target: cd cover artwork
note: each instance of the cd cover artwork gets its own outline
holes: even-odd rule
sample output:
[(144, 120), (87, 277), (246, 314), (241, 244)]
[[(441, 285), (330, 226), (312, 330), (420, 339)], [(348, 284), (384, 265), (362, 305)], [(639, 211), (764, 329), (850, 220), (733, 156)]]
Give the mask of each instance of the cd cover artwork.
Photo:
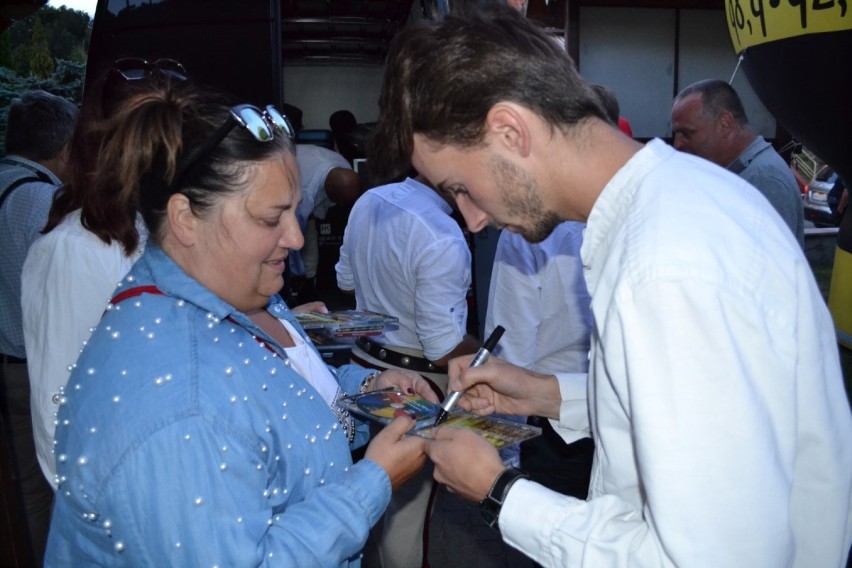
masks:
[(391, 389), (384, 389), (341, 398), (340, 403), (354, 413), (369, 419), (386, 424), (393, 420), (396, 410), (403, 410), (419, 424), (426, 423), (433, 424), (440, 410), (439, 406), (413, 394), (407, 394)]
[[(480, 416), (464, 412), (455, 412), (440, 426), (473, 430), (482, 436), (489, 442), (498, 449), (504, 448), (541, 435), (541, 429), (525, 423), (502, 419), (494, 416)], [(435, 427), (431, 423), (412, 432), (412, 433), (421, 437), (430, 438)]]
[[(434, 424), (441, 407), (416, 395), (402, 393), (391, 388), (367, 393), (347, 396), (340, 399), (339, 403), (353, 413), (362, 417), (385, 424), (389, 423), (397, 410), (402, 410), (414, 418), (417, 423), (409, 434), (429, 438), (434, 428)], [(453, 411), (447, 420), (441, 427), (445, 426), (472, 430), (480, 434), (498, 449), (509, 446), (540, 435), (540, 428), (492, 416), (479, 416), (461, 411)]]

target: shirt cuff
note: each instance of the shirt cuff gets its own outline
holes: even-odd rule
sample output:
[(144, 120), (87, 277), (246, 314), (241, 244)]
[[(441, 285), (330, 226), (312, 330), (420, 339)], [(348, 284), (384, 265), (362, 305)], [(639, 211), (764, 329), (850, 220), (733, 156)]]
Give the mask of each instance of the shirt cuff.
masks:
[(368, 517), (370, 526), (374, 525), (384, 513), (390, 501), (392, 489), (389, 477), (383, 468), (376, 463), (368, 459), (362, 459), (351, 467), (348, 475), (343, 482), (349, 489), (357, 502), (361, 503)]
[(590, 432), (588, 403), (587, 398), (587, 387), (588, 373), (556, 373), (560, 392), (561, 402), (558, 422), (550, 419), (551, 424), (556, 432), (568, 443), (575, 441), (588, 436)]
[(519, 479), (512, 486), (501, 509), (498, 522), (502, 537), (506, 543), (522, 552), (540, 564), (547, 566), (554, 565), (554, 555), (558, 555), (557, 549), (553, 545), (553, 532), (566, 515), (566, 507), (582, 506), (585, 502), (575, 498), (559, 494), (529, 480)]

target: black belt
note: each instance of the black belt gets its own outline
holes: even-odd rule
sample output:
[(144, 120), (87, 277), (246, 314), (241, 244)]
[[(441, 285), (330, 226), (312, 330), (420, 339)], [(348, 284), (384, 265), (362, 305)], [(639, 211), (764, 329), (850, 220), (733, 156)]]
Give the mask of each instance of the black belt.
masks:
[(359, 337), (356, 341), (356, 345), (367, 354), (383, 362), (393, 366), (411, 370), (420, 373), (445, 373), (446, 371), (437, 367), (425, 358), (407, 354), (392, 350), (386, 346), (373, 341), (366, 337)]
[(2, 354), (2, 361), (7, 364), (26, 364), (27, 362), (25, 358), (23, 359), (8, 355)]

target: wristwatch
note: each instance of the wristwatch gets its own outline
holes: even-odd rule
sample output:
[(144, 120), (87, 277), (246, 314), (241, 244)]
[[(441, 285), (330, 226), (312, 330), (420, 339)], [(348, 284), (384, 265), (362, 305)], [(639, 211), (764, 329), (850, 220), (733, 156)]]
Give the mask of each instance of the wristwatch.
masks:
[(529, 475), (518, 468), (510, 467), (504, 470), (496, 479), (486, 497), (480, 503), (480, 510), (482, 515), (489, 527), (499, 531), (498, 520), (501, 509), (510, 488), (518, 479), (522, 478), (529, 479)]

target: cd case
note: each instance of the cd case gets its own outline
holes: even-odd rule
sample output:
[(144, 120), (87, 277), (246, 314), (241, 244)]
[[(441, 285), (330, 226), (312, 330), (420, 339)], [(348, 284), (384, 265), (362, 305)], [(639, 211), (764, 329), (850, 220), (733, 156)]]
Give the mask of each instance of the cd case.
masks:
[(362, 335), (378, 335), (382, 333), (387, 325), (399, 322), (397, 317), (364, 310), (342, 310), (329, 313), (312, 312), (294, 313), (295, 317), (306, 331), (316, 331), (330, 337), (356, 337)]
[[(351, 395), (339, 399), (338, 403), (355, 415), (383, 424), (389, 423), (397, 410), (402, 410), (414, 418), (416, 425), (408, 434), (429, 438), (434, 430), (437, 417), (441, 409), (439, 405), (428, 401), (417, 395), (403, 393), (393, 389), (385, 389), (361, 394)], [(498, 449), (513, 445), (541, 434), (541, 429), (521, 422), (516, 422), (492, 416), (480, 416), (460, 410), (451, 412), (448, 418), (441, 426), (467, 429), (477, 432)]]

